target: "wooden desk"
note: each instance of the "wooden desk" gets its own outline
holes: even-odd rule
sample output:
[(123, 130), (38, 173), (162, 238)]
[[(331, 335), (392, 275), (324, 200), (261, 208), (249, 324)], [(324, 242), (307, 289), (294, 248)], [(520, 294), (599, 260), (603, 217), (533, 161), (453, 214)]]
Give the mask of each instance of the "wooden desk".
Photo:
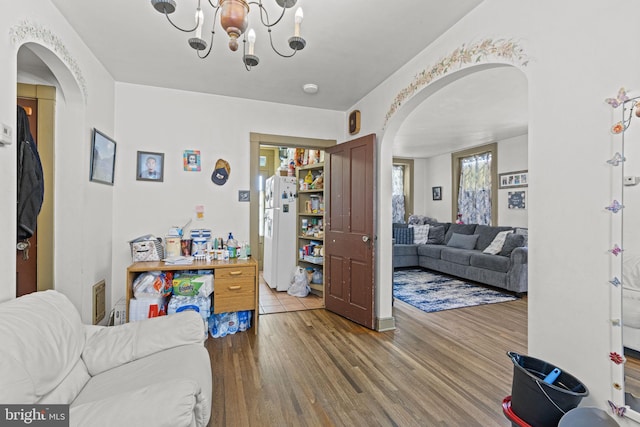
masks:
[(153, 262), (137, 262), (130, 265), (127, 269), (126, 313), (128, 322), (130, 299), (134, 297), (133, 290), (133, 282), (139, 273), (153, 271), (214, 270), (214, 286), (213, 301), (214, 313), (231, 312), (246, 310), (253, 311), (252, 320), (254, 331), (257, 335), (258, 327), (259, 305), (259, 289), (258, 262), (252, 258), (244, 260), (235, 258), (230, 260), (196, 261), (188, 265), (167, 265), (163, 261)]

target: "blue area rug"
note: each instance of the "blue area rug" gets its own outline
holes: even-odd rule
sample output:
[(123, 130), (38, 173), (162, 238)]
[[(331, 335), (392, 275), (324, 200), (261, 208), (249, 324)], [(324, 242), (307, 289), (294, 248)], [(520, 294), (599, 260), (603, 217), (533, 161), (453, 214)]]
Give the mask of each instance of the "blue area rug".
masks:
[(425, 312), (434, 312), (464, 307), (518, 300), (516, 296), (480, 286), (464, 282), (460, 280), (428, 271), (417, 269), (394, 271), (393, 293), (394, 297)]

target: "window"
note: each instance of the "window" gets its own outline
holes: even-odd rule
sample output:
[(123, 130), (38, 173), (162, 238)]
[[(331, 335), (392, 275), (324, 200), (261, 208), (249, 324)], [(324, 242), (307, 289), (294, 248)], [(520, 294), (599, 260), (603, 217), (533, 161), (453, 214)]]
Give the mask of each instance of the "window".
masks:
[(457, 215), (461, 215), (461, 220), (465, 223), (471, 223), (489, 225), (497, 224), (497, 177), (496, 173), (497, 167), (497, 144), (488, 145), (452, 154), (452, 176), (454, 193), (453, 220), (457, 219)]
[(413, 196), (412, 192), (413, 174), (413, 160), (409, 159), (394, 159), (392, 173), (392, 221), (395, 223), (402, 223), (406, 222), (408, 217), (413, 211)]

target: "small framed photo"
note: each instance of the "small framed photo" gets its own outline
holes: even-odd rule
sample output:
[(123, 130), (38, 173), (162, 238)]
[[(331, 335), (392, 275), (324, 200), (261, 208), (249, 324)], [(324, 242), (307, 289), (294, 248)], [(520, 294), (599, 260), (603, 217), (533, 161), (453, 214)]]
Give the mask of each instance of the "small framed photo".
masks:
[(432, 197), (434, 201), (438, 200), (442, 200), (442, 187), (440, 186), (436, 186), (438, 187), (432, 187)]
[(499, 174), (499, 188), (502, 189), (509, 188), (528, 187), (528, 171), (524, 169), (523, 171), (519, 171)]
[(512, 191), (514, 192), (508, 191), (508, 209), (526, 209), (526, 191)]
[(199, 150), (185, 150), (183, 154), (183, 166), (185, 171), (201, 171), (201, 158)]
[(91, 161), (90, 168), (90, 181), (111, 185), (114, 183), (114, 174), (116, 150), (116, 142), (112, 139), (101, 132), (94, 128), (92, 135)]
[(250, 191), (246, 190), (239, 190), (238, 193), (238, 200), (241, 202), (249, 202), (250, 200)]
[(137, 158), (136, 179), (140, 181), (152, 181), (163, 182), (164, 166), (164, 153), (137, 151)]

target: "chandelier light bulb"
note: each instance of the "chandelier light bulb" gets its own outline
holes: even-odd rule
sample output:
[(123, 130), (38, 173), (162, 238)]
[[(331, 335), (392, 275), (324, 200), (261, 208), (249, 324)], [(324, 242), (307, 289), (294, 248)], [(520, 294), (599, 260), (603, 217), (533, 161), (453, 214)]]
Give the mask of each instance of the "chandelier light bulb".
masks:
[(247, 38), (249, 43), (249, 55), (254, 55), (254, 47), (256, 38), (256, 34), (252, 27), (250, 28), (247, 34)]
[(196, 31), (196, 38), (201, 39), (202, 39), (202, 29), (204, 22), (204, 14), (201, 8), (197, 8), (195, 15), (196, 25), (197, 26)]
[(302, 8), (300, 7), (296, 10), (295, 17), (295, 21), (294, 36), (296, 37), (300, 37), (300, 28), (304, 17)]

